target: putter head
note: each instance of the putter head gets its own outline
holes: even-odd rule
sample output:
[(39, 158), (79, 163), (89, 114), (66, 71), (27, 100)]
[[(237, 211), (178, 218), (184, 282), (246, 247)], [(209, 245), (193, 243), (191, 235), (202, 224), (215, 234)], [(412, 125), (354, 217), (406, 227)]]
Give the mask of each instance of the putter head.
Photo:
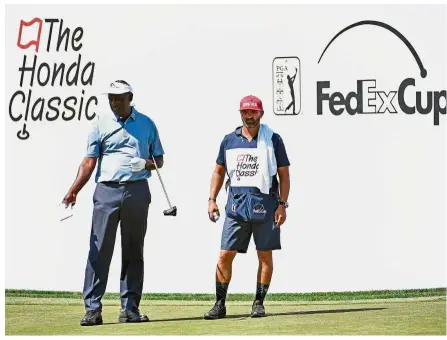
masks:
[(176, 216), (177, 212), (177, 210), (176, 206), (175, 206), (171, 208), (163, 211), (164, 216)]

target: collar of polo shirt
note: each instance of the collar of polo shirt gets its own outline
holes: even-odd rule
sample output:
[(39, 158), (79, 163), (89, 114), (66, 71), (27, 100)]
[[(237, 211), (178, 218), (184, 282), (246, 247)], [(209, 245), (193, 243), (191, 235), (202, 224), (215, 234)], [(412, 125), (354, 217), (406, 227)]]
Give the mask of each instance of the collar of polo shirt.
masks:
[[(242, 133), (242, 126), (240, 126), (236, 128), (235, 133), (236, 135), (244, 138), (247, 139)], [(257, 139), (258, 135), (254, 136), (253, 135), (253, 139)]]
[[(131, 107), (131, 113), (128, 119), (132, 119), (134, 122), (136, 119), (136, 111), (132, 105)], [(116, 115), (117, 114), (114, 114), (114, 112), (112, 116), (114, 120), (118, 122), (119, 118), (120, 117)]]

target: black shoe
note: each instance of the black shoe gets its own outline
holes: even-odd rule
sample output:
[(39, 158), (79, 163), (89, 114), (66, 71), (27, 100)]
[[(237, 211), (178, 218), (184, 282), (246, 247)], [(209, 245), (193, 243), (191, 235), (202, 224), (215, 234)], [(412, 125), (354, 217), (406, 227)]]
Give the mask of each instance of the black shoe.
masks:
[(212, 309), (208, 312), (204, 314), (204, 319), (209, 320), (213, 320), (221, 318), (224, 318), (226, 315), (226, 308), (225, 304), (221, 301), (217, 301), (219, 302), (216, 302)]
[(134, 309), (132, 310), (121, 310), (119, 316), (119, 322), (122, 323), (132, 323), (149, 322), (149, 318), (145, 315), (141, 315), (138, 309)]
[(82, 319), (80, 323), (81, 326), (87, 326), (102, 325), (103, 321), (102, 317), (101, 310), (89, 310)]
[(256, 317), (264, 317), (265, 315), (265, 309), (261, 300), (255, 300), (252, 307), (251, 317), (253, 318)]

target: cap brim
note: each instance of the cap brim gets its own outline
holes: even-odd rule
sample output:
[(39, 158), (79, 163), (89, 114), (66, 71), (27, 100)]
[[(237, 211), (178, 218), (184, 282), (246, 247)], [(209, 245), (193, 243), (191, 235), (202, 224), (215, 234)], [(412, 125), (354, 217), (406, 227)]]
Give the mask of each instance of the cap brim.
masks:
[(262, 111), (262, 109), (260, 108), (240, 108), (239, 111), (251, 110), (258, 111)]
[(106, 92), (103, 93), (104, 95), (109, 94), (115, 94), (119, 95), (120, 94), (131, 93), (131, 91), (123, 91), (122, 89), (118, 89), (116, 90), (110, 90)]

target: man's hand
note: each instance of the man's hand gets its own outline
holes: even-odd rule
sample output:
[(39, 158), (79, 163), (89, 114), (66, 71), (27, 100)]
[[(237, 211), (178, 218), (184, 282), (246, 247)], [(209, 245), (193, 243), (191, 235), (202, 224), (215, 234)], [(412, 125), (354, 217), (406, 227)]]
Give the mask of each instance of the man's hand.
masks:
[(69, 191), (64, 198), (62, 202), (63, 203), (65, 204), (65, 208), (67, 208), (70, 204), (74, 206), (76, 203), (76, 196), (78, 195), (71, 191)]
[(130, 160), (130, 164), (132, 169), (132, 172), (138, 172), (144, 170), (146, 166), (146, 160), (138, 157), (135, 157)]
[(209, 203), (208, 208), (208, 212), (209, 218), (212, 222), (216, 222), (216, 220), (214, 218), (213, 214), (216, 213), (220, 216), (219, 210), (217, 205), (215, 201), (210, 200)]
[(286, 210), (285, 206), (281, 205), (279, 205), (275, 212), (275, 216), (274, 214), (275, 220), (275, 224), (277, 228), (281, 228), (279, 227), (285, 222), (287, 217), (286, 214)]

